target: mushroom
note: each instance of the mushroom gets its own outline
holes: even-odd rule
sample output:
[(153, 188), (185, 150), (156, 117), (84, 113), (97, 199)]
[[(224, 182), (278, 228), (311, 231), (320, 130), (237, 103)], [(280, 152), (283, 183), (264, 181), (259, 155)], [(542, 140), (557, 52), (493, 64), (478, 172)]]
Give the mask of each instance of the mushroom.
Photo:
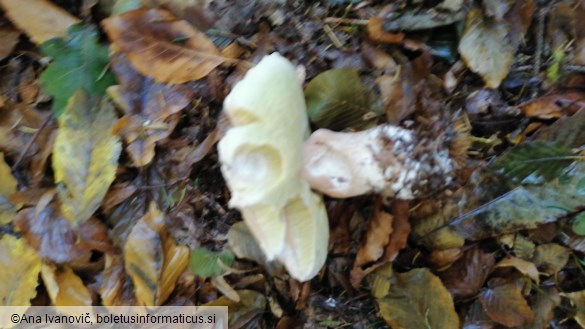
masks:
[(308, 183), (301, 178), (303, 142), (308, 130), (308, 120), (302, 86), (294, 66), (277, 52), (265, 57), (254, 67), (248, 71), (243, 79), (233, 89), (224, 101), (224, 110), (232, 126), (218, 144), (218, 150), (222, 173), (231, 192), (230, 206), (240, 210), (247, 225), (269, 261), (275, 259), (283, 263), (292, 276), (302, 282), (313, 278), (323, 265), (326, 259), (329, 233), (327, 214), (321, 197), (312, 192)]

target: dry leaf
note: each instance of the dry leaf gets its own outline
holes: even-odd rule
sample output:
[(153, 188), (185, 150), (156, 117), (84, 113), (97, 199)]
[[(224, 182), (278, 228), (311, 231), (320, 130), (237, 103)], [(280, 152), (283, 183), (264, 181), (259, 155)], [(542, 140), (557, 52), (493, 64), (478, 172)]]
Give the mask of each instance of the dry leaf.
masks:
[(129, 235), (124, 250), (125, 267), (135, 286), (135, 294), (138, 304), (147, 306), (162, 305), (174, 289), (177, 280), (188, 264), (188, 249), (184, 246), (176, 245), (173, 239), (168, 233), (164, 225), (164, 214), (158, 210), (155, 204), (151, 203), (149, 212), (136, 223)]
[(540, 291), (530, 300), (530, 304), (534, 310), (535, 318), (533, 322), (521, 327), (523, 329), (545, 329), (550, 328), (551, 320), (553, 319), (554, 311), (561, 303), (561, 299), (556, 287), (546, 287)]
[(53, 265), (49, 264), (43, 263), (41, 270), (41, 274), (43, 279), (44, 284), (51, 299), (52, 305), (57, 306), (88, 306), (92, 305), (92, 297), (90, 292), (83, 282), (80, 277), (75, 274), (71, 268), (66, 266), (60, 269)]
[[(14, 48), (18, 42), (21, 33), (13, 28), (9, 27), (7, 28), (0, 28), (0, 60), (2, 60), (11, 54)], [(0, 107), (2, 104), (0, 101)]]
[(567, 263), (571, 254), (570, 249), (567, 248), (555, 243), (550, 243), (548, 244), (540, 245), (536, 247), (534, 256), (533, 261), (536, 265), (539, 270), (548, 274), (553, 275), (557, 273), (562, 270)]
[(507, 267), (512, 267), (514, 268), (524, 275), (528, 276), (532, 280), (538, 284), (539, 282), (539, 272), (534, 263), (515, 257), (507, 257), (501, 261), (495, 266), (496, 268)]
[(106, 306), (136, 305), (136, 301), (132, 287), (132, 285), (127, 282), (127, 276), (125, 272), (123, 258), (121, 255), (105, 254), (105, 265), (104, 269), (100, 274), (98, 278), (99, 286), (98, 288), (102, 303), (105, 307)]
[(110, 133), (115, 120), (115, 116), (111, 105), (104, 101), (100, 105), (100, 99), (89, 97), (79, 90), (69, 101), (66, 110), (59, 118), (59, 128), (53, 151), (53, 165), (56, 183), (61, 183), (58, 187), (63, 213), (74, 225), (79, 225), (91, 217), (100, 205), (116, 174), (121, 147), (119, 139)]
[(30, 305), (30, 300), (36, 296), (36, 288), (38, 284), (38, 278), (41, 268), (41, 261), (33, 249), (29, 247), (23, 239), (19, 239), (11, 235), (5, 234), (0, 240), (0, 268), (3, 268), (0, 272), (0, 306), (26, 306)]
[(16, 208), (14, 204), (8, 199), (13, 193), (17, 192), (17, 185), (18, 183), (14, 177), (12, 176), (11, 169), (6, 163), (4, 158), (4, 154), (0, 151), (0, 181), (2, 182), (0, 185), (0, 226), (10, 223), (13, 219), (16, 213)]
[(114, 129), (116, 133), (123, 137), (127, 144), (126, 149), (136, 166), (141, 167), (150, 163), (154, 157), (156, 144), (170, 135), (178, 122), (179, 118), (176, 114), (188, 105), (193, 95), (192, 90), (182, 85), (168, 85), (154, 82), (151, 78), (145, 77), (136, 72), (123, 54), (114, 54), (112, 58), (112, 67), (121, 85), (110, 87), (107, 92), (119, 107), (127, 114), (117, 122)]
[(227, 60), (204, 34), (185, 22), (178, 19), (168, 11), (157, 9), (139, 9), (103, 20), (102, 25), (115, 47), (127, 56), (137, 71), (146, 76), (153, 77), (157, 82), (177, 84), (200, 79), (208, 75), (213, 69)]
[(540, 97), (538, 98), (522, 104), (518, 106), (519, 110), (525, 115), (529, 117), (533, 117), (541, 119), (557, 119), (563, 116), (572, 115), (585, 106), (585, 93), (576, 90), (562, 93), (558, 93)]
[(392, 215), (394, 216), (393, 227), (393, 231), (390, 240), (385, 249), (383, 260), (386, 261), (393, 261), (401, 250), (407, 246), (407, 242), (411, 227), (409, 220), (409, 202), (405, 200), (394, 200), (392, 203)]
[(583, 328), (585, 327), (585, 290), (569, 293), (563, 293), (562, 296), (568, 298), (571, 302), (571, 304), (575, 306), (576, 312), (574, 318), (579, 325)]
[(371, 221), (370, 219), (368, 230), (361, 246), (357, 253), (354, 265), (354, 267), (360, 267), (366, 264), (374, 262), (381, 258), (384, 252), (385, 247), (390, 240), (390, 236), (393, 231), (393, 216), (385, 211), (384, 211), (381, 199), (376, 203), (372, 218)]
[(513, 61), (516, 50), (516, 46), (512, 44), (509, 34), (510, 32), (508, 25), (503, 22), (493, 22), (484, 18), (480, 9), (475, 8), (470, 11), (468, 15), (465, 30), (459, 44), (459, 52), (470, 69), (481, 76), (489, 88), (497, 88), (506, 76)]
[(404, 33), (392, 33), (385, 31), (383, 26), (384, 22), (382, 18), (375, 16), (369, 19), (367, 24), (368, 34), (369, 38), (373, 41), (379, 43), (395, 44), (399, 44), (403, 42), (404, 38)]
[(517, 327), (529, 323), (534, 320), (534, 315), (529, 305), (523, 296), (519, 287), (513, 282), (499, 283), (493, 287), (487, 289), (481, 292), (478, 298), (490, 318), (494, 321), (509, 327)]
[(474, 248), (465, 252), (463, 256), (444, 272), (438, 273), (442, 279), (445, 286), (456, 299), (468, 297), (475, 295), (483, 285), (487, 277), (493, 268), (495, 263), (493, 256), (480, 250), (479, 248)]
[(29, 36), (32, 41), (38, 45), (50, 39), (58, 37), (67, 38), (67, 29), (72, 25), (80, 22), (79, 19), (73, 16), (63, 9), (46, 0), (0, 0), (0, 5), (4, 10), (11, 22), (22, 30)]

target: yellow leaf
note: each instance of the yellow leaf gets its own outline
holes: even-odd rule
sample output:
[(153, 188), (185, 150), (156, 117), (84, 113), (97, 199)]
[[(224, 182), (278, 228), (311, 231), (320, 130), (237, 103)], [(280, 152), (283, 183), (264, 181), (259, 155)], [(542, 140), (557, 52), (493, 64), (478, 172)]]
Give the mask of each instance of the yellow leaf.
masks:
[(0, 280), (0, 306), (30, 306), (30, 300), (36, 296), (36, 288), (38, 284), (38, 277), (41, 267), (41, 261), (33, 249), (28, 246), (23, 240), (7, 234), (0, 239)]
[(53, 305), (56, 306), (90, 306), (92, 303), (91, 293), (80, 278), (75, 274), (71, 268), (65, 267), (58, 269), (54, 265), (43, 263), (41, 269), (41, 273), (44, 283)]
[(0, 5), (4, 10), (10, 20), (27, 34), (34, 43), (40, 44), (52, 38), (59, 37), (66, 37), (68, 27), (81, 21), (63, 9), (46, 0), (0, 0)]
[(0, 151), (0, 182), (2, 182), (0, 185), (0, 225), (4, 225), (10, 223), (13, 219), (15, 215), (16, 211), (15, 206), (8, 200), (9, 196), (17, 191), (17, 183), (16, 179), (12, 176), (11, 172), (11, 168), (5, 162), (3, 153)]
[(157, 209), (156, 205), (152, 202), (148, 213), (141, 218), (132, 229), (124, 249), (125, 267), (135, 286), (135, 295), (139, 304), (148, 306), (161, 305), (168, 297), (174, 289), (178, 278), (188, 264), (188, 248), (176, 245), (164, 226), (164, 214)]
[(59, 118), (59, 128), (53, 150), (53, 167), (55, 174), (55, 182), (60, 183), (59, 192), (62, 204), (62, 211), (66, 218), (77, 225), (90, 218), (100, 205), (108, 189), (115, 177), (118, 159), (121, 149), (121, 145), (118, 137), (110, 133), (116, 119), (111, 105), (104, 101), (100, 103), (99, 98), (91, 98), (85, 95), (82, 91), (78, 91), (69, 101), (66, 110)]

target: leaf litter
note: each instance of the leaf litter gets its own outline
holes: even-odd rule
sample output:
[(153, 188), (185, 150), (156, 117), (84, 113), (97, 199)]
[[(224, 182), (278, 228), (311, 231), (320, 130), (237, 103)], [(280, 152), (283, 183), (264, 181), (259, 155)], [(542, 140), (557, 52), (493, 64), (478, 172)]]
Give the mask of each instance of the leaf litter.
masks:
[[(472, 6), (460, 1), (380, 4), (376, 2), (334, 1), (314, 3), (254, 1), (243, 5), (222, 0), (181, 3), (158, 1), (108, 4), (35, 1), (38, 7), (0, 0), (0, 39), (5, 47), (0, 49), (0, 261), (10, 271), (0, 271), (0, 301), (5, 305), (54, 304), (155, 305), (227, 305), (230, 309), (230, 327), (286, 328), (290, 327), (445, 328), (471, 327), (568, 328), (585, 323), (584, 306), (583, 169), (583, 66), (582, 2), (571, 0), (546, 4), (525, 0), (486, 0)], [(247, 69), (265, 55), (278, 51), (297, 66), (314, 128), (324, 127), (347, 132), (382, 124), (398, 125), (431, 142), (412, 146), (417, 158), (445, 149), (456, 162), (447, 184), (430, 181), (424, 195), (408, 202), (367, 195), (346, 199), (326, 198), (331, 237), (327, 263), (311, 282), (300, 283), (290, 278), (279, 263), (267, 260), (238, 212), (229, 208), (230, 193), (222, 178), (214, 145), (227, 129), (220, 113), (224, 98)], [(33, 22), (41, 7), (43, 19)], [(58, 24), (42, 25), (48, 17)], [(440, 48), (445, 35), (450, 46)]]

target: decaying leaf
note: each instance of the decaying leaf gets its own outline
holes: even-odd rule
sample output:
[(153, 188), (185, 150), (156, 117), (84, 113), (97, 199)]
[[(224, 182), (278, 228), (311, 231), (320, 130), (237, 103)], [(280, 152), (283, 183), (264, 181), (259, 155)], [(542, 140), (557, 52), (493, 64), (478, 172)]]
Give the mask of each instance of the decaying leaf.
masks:
[(47, 93), (53, 97), (53, 111), (56, 117), (64, 111), (68, 101), (78, 90), (82, 90), (87, 94), (93, 96), (100, 96), (104, 95), (107, 87), (115, 83), (113, 76), (107, 69), (109, 58), (108, 49), (98, 43), (99, 34), (93, 26), (75, 25), (68, 29), (69, 40), (59, 38), (50, 40), (41, 45), (41, 49), (44, 55), (52, 57), (53, 61), (42, 74), (40, 79)]
[(518, 106), (519, 110), (525, 115), (529, 117), (533, 117), (541, 119), (550, 119), (555, 118), (557, 119), (563, 116), (572, 115), (585, 106), (585, 93), (577, 90), (576, 90), (548, 95), (540, 97), (534, 100), (529, 101)]
[(374, 262), (381, 258), (384, 252), (384, 250), (390, 239), (390, 236), (393, 231), (393, 216), (382, 208), (381, 202), (378, 202), (375, 208), (365, 237), (355, 259), (354, 267), (359, 267), (366, 264)]
[(525, 275), (535, 282), (539, 284), (539, 273), (537, 268), (535, 264), (531, 262), (515, 257), (507, 257), (499, 262), (496, 266), (496, 268), (508, 267), (512, 267), (514, 268), (524, 275)]
[(553, 319), (554, 311), (561, 303), (560, 295), (556, 288), (557, 287), (547, 287), (538, 292), (536, 295), (529, 299), (529, 302), (533, 310), (535, 316), (532, 322), (521, 327), (523, 329), (546, 329), (550, 327), (551, 321)]
[(79, 19), (73, 16), (63, 9), (46, 0), (0, 0), (0, 4), (11, 21), (28, 35), (33, 42), (40, 44), (52, 38), (65, 37), (67, 29), (72, 25), (80, 22)]
[(13, 219), (16, 213), (16, 207), (9, 199), (10, 196), (17, 191), (17, 185), (18, 183), (14, 177), (12, 176), (11, 169), (5, 161), (4, 154), (0, 151), (0, 181), (2, 182), (0, 185), (0, 226), (10, 223)]
[(495, 260), (493, 255), (482, 251), (478, 248), (473, 248), (465, 252), (463, 256), (445, 271), (439, 273), (444, 285), (453, 296), (457, 299), (470, 297), (476, 295), (484, 284), (487, 277), (494, 268)]
[(173, 291), (177, 280), (188, 264), (189, 249), (185, 246), (177, 245), (167, 231), (164, 225), (164, 215), (152, 202), (148, 213), (138, 221), (132, 229), (124, 248), (124, 255), (126, 271), (134, 283), (136, 300), (139, 304), (147, 306), (161, 305)]
[(451, 296), (440, 280), (427, 269), (415, 269), (405, 273), (397, 274), (391, 278), (391, 285), (388, 294), (383, 298), (377, 299), (381, 315), (392, 328), (416, 329), (437, 328), (459, 328), (459, 319), (455, 310)]
[(182, 85), (168, 85), (156, 82), (151, 78), (140, 75), (130, 64), (123, 54), (113, 54), (112, 59), (112, 67), (121, 85), (108, 88), (108, 93), (114, 101), (124, 112), (125, 116), (116, 123), (115, 128), (116, 133), (123, 137), (127, 144), (126, 149), (136, 166), (141, 167), (150, 163), (155, 155), (155, 147), (156, 143), (168, 137), (172, 132), (179, 120), (178, 112), (188, 105), (192, 97), (192, 90)]
[(11, 235), (5, 234), (0, 239), (0, 268), (3, 268), (0, 272), (0, 306), (26, 306), (31, 305), (30, 300), (36, 296), (36, 288), (38, 284), (38, 276), (41, 270), (41, 260), (36, 254), (34, 249), (30, 248), (23, 239), (19, 239)]
[(44, 284), (51, 299), (52, 305), (57, 306), (88, 306), (92, 305), (92, 297), (90, 292), (81, 279), (70, 267), (65, 266), (62, 268), (58, 268), (54, 265), (43, 263), (41, 270), (41, 274), (43, 279)]
[(569, 259), (570, 253), (570, 249), (567, 248), (555, 243), (546, 244), (540, 245), (536, 247), (533, 261), (536, 265), (540, 271), (548, 274), (553, 275), (559, 272), (566, 264)]
[(534, 318), (534, 314), (523, 295), (520, 289), (515, 282), (499, 282), (493, 286), (484, 290), (478, 297), (488, 316), (494, 321), (509, 327), (516, 327), (530, 323)]
[(59, 128), (53, 151), (53, 168), (55, 172), (55, 182), (62, 184), (58, 187), (63, 213), (73, 224), (78, 225), (90, 218), (100, 205), (115, 176), (121, 149), (120, 140), (110, 132), (115, 121), (115, 117), (112, 106), (104, 101), (100, 103), (100, 98), (91, 98), (79, 90), (70, 100), (65, 112), (59, 117)]
[(221, 297), (218, 299), (207, 303), (201, 306), (228, 306), (228, 316), (229, 322), (228, 327), (233, 328), (242, 326), (247, 322), (258, 316), (265, 311), (266, 305), (266, 299), (264, 295), (258, 292), (251, 290), (237, 290), (237, 292), (240, 297), (240, 301), (236, 302), (226, 297)]
[(581, 327), (585, 327), (585, 290), (578, 291), (569, 293), (563, 293), (562, 296), (568, 298), (575, 307), (576, 311), (574, 318)]
[(102, 303), (105, 307), (106, 306), (136, 305), (136, 298), (132, 289), (132, 285), (127, 282), (127, 276), (125, 272), (123, 257), (121, 255), (109, 254), (105, 254), (105, 265), (103, 270), (98, 277), (99, 286), (98, 288)]
[(204, 34), (185, 22), (180, 20), (168, 11), (159, 9), (139, 9), (111, 17), (101, 22), (108, 36), (116, 48), (127, 56), (138, 72), (145, 76), (153, 77), (157, 82), (176, 84), (203, 78), (209, 74), (213, 69), (227, 60)]
[(343, 68), (326, 71), (316, 76), (307, 86), (304, 93), (307, 105), (307, 111), (310, 121), (320, 128), (326, 128), (337, 131), (349, 128), (363, 128), (372, 123), (371, 119), (377, 116), (372, 111), (368, 91), (362, 83), (357, 72), (351, 68)]
[[(0, 28), (0, 60), (2, 60), (11, 54), (14, 48), (18, 42), (20, 37), (21, 33), (13, 28)], [(0, 107), (2, 104), (0, 101)], [(0, 4), (1, 6), (1, 1)]]

